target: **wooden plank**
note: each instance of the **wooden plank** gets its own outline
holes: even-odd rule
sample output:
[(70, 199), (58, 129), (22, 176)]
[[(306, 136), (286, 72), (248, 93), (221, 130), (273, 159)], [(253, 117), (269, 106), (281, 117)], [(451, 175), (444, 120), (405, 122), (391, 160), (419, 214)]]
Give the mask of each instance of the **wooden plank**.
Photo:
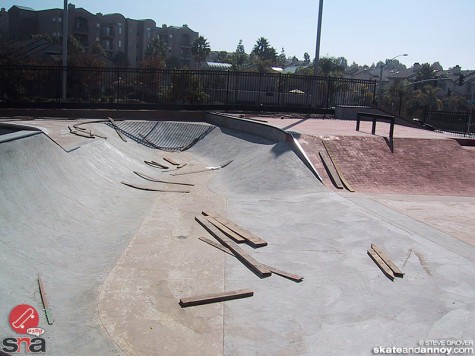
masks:
[(200, 240), (222, 251), (234, 257), (235, 257), (231, 250), (216, 242), (211, 240), (204, 237), (199, 237), (199, 241)]
[(343, 189), (343, 185), (339, 176), (335, 169), (334, 165), (333, 164), (327, 154), (326, 151), (319, 151), (319, 154), (326, 169), (331, 180), (336, 188), (341, 189)]
[(241, 289), (243, 290), (238, 290), (226, 292), (210, 294), (194, 296), (192, 297), (181, 298), (179, 304), (183, 308), (193, 306), (201, 305), (231, 300), (245, 298), (253, 296), (254, 292), (248, 289)]
[(240, 247), (233, 241), (222, 232), (203, 217), (197, 215), (194, 219), (198, 222), (214, 237), (222, 244), (226, 247), (230, 249), (238, 259), (257, 275), (262, 278), (270, 276), (271, 272), (268, 267), (262, 264), (256, 260)]
[(47, 302), (46, 295), (46, 291), (45, 293), (43, 282), (39, 274), (38, 275), (38, 283), (39, 287), (40, 295), (43, 305), (46, 318), (49, 325), (52, 325), (54, 322), (49, 306)]
[[(304, 279), (304, 277), (284, 271), (280, 270), (274, 267), (268, 266), (267, 266), (271, 272), (281, 276), (299, 283), (300, 282)], [(210, 240), (204, 237), (199, 237), (200, 240), (207, 243), (212, 246), (230, 255), (235, 257), (234, 253), (229, 249), (220, 244)]]
[(394, 276), (402, 278), (404, 274), (392, 261), (384, 252), (375, 245), (371, 243), (371, 247), (394, 273)]
[(144, 179), (155, 182), (167, 184), (183, 185), (188, 186), (194, 186), (194, 184), (190, 183), (185, 183), (166, 181), (158, 180), (158, 179), (151, 177), (139, 172), (134, 171), (132, 172)]
[(367, 252), (368, 254), (378, 266), (381, 270), (387, 277), (393, 281), (395, 277), (392, 271), (373, 249), (368, 249)]
[(168, 157), (163, 157), (163, 159), (173, 165), (178, 166), (181, 164)]
[(271, 266), (268, 266), (272, 273), (274, 273), (283, 277), (294, 281), (299, 283), (300, 282), (304, 279), (304, 277), (294, 274), (284, 271), (283, 271)]
[(339, 166), (334, 158), (331, 153), (329, 148), (327, 144), (325, 144), (325, 140), (322, 140), (324, 146), (327, 152), (329, 157), (333, 164), (339, 176), (341, 181), (347, 190), (351, 192), (354, 192), (353, 188), (350, 185), (346, 179), (343, 175), (341, 170)]
[(122, 181), (121, 183), (127, 186), (137, 189), (147, 191), (165, 192), (182, 193), (190, 193), (190, 191), (188, 190), (165, 190), (152, 188), (144, 186), (141, 186), (129, 183)]
[(253, 234), (247, 230), (235, 224), (231, 221), (217, 214), (204, 211), (201, 213), (206, 216), (210, 216), (220, 223), (236, 233), (244, 238), (248, 243), (251, 247), (257, 248), (267, 246), (267, 242), (259, 237)]
[(231, 230), (222, 224), (212, 217), (210, 216), (205, 216), (206, 219), (225, 234), (229, 237), (234, 241), (238, 243), (243, 243), (247, 241), (247, 240), (243, 238), (243, 237)]

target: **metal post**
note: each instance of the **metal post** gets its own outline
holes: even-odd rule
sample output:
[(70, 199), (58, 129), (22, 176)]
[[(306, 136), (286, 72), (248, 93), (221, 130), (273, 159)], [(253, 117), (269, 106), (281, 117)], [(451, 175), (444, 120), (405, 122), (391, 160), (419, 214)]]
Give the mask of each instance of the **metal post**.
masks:
[(62, 53), (62, 99), (65, 103), (67, 99), (67, 58), (68, 54), (67, 51), (68, 29), (68, 1), (64, 0), (63, 21), (63, 30)]
[(319, 8), (318, 21), (317, 28), (316, 49), (315, 53), (314, 72), (314, 77), (318, 76), (319, 59), (320, 45), (321, 30), (322, 20), (323, 4), (323, 0), (319, 0)]

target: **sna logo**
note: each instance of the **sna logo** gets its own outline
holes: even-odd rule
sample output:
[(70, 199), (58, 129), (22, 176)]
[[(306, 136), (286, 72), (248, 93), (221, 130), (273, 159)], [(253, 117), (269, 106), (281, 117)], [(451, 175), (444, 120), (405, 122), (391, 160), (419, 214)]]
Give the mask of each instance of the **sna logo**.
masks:
[(42, 328), (38, 327), (39, 321), (39, 315), (35, 308), (26, 304), (21, 304), (12, 309), (9, 316), (9, 322), (12, 329), (19, 334), (29, 334), (37, 337), (31, 338), (26, 336), (18, 337), (11, 337), (3, 339), (2, 346), (2, 351), (5, 352), (17, 353), (22, 351), (22, 344), (23, 346), (23, 350), (28, 353), (42, 353), (46, 352), (46, 344), (44, 339), (39, 337), (45, 332)]

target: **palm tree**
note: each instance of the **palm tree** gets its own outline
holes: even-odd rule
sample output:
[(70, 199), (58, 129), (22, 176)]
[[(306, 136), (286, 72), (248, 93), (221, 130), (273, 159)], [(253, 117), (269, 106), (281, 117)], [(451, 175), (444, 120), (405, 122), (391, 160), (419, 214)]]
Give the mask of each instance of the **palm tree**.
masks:
[(207, 39), (202, 36), (200, 36), (194, 40), (192, 45), (191, 52), (197, 64), (197, 67), (200, 68), (203, 61), (205, 61), (209, 54), (211, 50), (208, 41), (207, 43)]
[(277, 58), (277, 54), (276, 50), (272, 47), (270, 45), (267, 39), (263, 37), (262, 37), (257, 40), (252, 52), (258, 58), (263, 61), (268, 61), (275, 62)]

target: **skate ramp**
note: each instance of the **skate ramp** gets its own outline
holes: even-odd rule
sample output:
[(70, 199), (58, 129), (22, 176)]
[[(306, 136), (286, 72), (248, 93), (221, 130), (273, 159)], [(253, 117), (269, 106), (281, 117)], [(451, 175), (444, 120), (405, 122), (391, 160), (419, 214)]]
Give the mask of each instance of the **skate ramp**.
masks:
[[(346, 199), (323, 186), (285, 143), (267, 140), (257, 136), (217, 127), (186, 151), (164, 152), (133, 141), (123, 142), (111, 128), (104, 124), (93, 124), (90, 129), (108, 138), (90, 140), (69, 154), (42, 134), (0, 144), (0, 232), (1, 288), (5, 291), (2, 305), (9, 305), (0, 322), (1, 335), (12, 333), (5, 316), (13, 306), (24, 302), (42, 310), (36, 282), (36, 273), (42, 275), (55, 321), (54, 325), (40, 324), (46, 331), (48, 352), (52, 354), (125, 354), (129, 355), (260, 354), (334, 355), (371, 354), (373, 347), (384, 346), (416, 347), (418, 341), (437, 338), (467, 340), (475, 334), (473, 323), (475, 305), (474, 248), (420, 222), (363, 200)], [(193, 220), (203, 210), (213, 210), (265, 239), (269, 246), (247, 251), (261, 262), (305, 277), (301, 284), (274, 275), (261, 280), (236, 259), (198, 240), (207, 233)], [(180, 297), (245, 288), (254, 290), (253, 298), (182, 309), (178, 304)], [(406, 274), (405, 279), (390, 282), (365, 253), (372, 242), (386, 250)], [(164, 179), (193, 184), (188, 194), (147, 192), (122, 185), (121, 181), (169, 189), (173, 185), (144, 182), (133, 170)], [(160, 160), (165, 156), (188, 165), (170, 172), (146, 166), (143, 160)], [(220, 164), (233, 159), (225, 168), (175, 176), (171, 172), (189, 172)]]

